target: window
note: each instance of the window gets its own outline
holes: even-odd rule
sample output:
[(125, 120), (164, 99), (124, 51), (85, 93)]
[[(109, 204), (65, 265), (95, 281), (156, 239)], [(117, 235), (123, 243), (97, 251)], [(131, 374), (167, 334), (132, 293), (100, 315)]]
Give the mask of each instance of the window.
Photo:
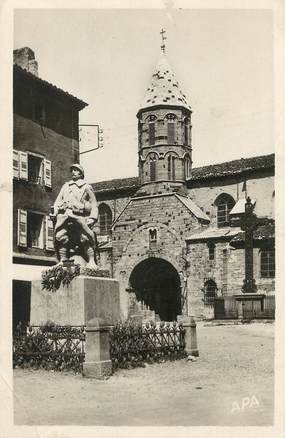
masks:
[(189, 154), (185, 155), (184, 162), (184, 175), (185, 179), (190, 177), (191, 167), (191, 160), (189, 155), (187, 155)]
[(175, 170), (175, 163), (176, 157), (172, 155), (169, 155), (167, 159), (168, 177), (169, 180), (174, 180), (176, 179)]
[(31, 212), (28, 212), (27, 217), (27, 246), (31, 248), (44, 248), (44, 215)]
[(17, 244), (21, 247), (32, 248), (36, 248), (50, 250), (54, 250), (53, 241), (53, 224), (49, 216), (45, 216), (44, 214), (20, 209), (18, 211), (18, 240)]
[(156, 162), (158, 157), (155, 153), (151, 152), (148, 157), (149, 159), (149, 163), (150, 177), (150, 181), (155, 181), (156, 179)]
[(99, 220), (100, 234), (103, 235), (108, 235), (111, 233), (112, 221), (112, 214), (111, 210), (109, 206), (103, 203), (99, 207)]
[(184, 118), (184, 144), (187, 145), (189, 144), (189, 120), (188, 118)]
[(32, 182), (34, 182), (38, 184), (43, 184), (44, 175), (43, 174), (43, 162), (44, 164), (43, 158), (38, 157), (31, 154), (28, 154), (28, 180)]
[(175, 144), (175, 122), (176, 118), (175, 114), (168, 114), (166, 115), (167, 127), (167, 143), (170, 144)]
[(149, 248), (151, 249), (155, 249), (157, 246), (157, 229), (155, 228), (150, 228), (149, 231)]
[(217, 199), (215, 203), (217, 208), (217, 225), (218, 227), (222, 227), (229, 226), (230, 224), (230, 218), (229, 214), (233, 207), (234, 207), (235, 203), (234, 199), (229, 195), (225, 194), (221, 194)]
[(174, 144), (175, 138), (175, 126), (173, 122), (168, 122), (167, 127), (167, 136), (168, 144)]
[(51, 186), (51, 162), (40, 155), (28, 152), (13, 150), (13, 177), (16, 179), (20, 179), (32, 182), (36, 184), (43, 185), (50, 188)]
[(263, 278), (274, 278), (275, 276), (275, 249), (267, 249), (265, 250), (261, 250), (260, 257), (260, 276)]
[(208, 257), (210, 261), (216, 260), (215, 259), (215, 244), (213, 242), (209, 242), (208, 245)]
[(213, 305), (214, 303), (215, 298), (217, 294), (217, 288), (216, 283), (212, 280), (208, 280), (204, 285), (204, 304), (207, 305)]
[(148, 123), (149, 123), (148, 127), (149, 135), (149, 145), (154, 145), (155, 143), (155, 125), (156, 117), (154, 115), (150, 115), (148, 119)]
[(152, 242), (156, 242), (157, 240), (157, 231), (154, 227), (153, 229), (149, 229), (149, 241)]
[(156, 177), (156, 162), (155, 160), (151, 160), (150, 163), (150, 179), (151, 181), (155, 181)]
[(149, 143), (150, 145), (154, 145), (155, 143), (155, 125), (152, 121), (152, 123), (149, 123)]

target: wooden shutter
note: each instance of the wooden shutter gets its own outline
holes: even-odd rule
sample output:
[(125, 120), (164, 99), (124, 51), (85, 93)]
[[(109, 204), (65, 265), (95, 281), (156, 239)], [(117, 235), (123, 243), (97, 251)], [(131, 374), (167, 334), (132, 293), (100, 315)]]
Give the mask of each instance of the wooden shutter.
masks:
[(18, 243), (17, 241), (18, 246), (27, 247), (27, 212), (26, 210), (18, 209)]
[(13, 150), (13, 177), (15, 178), (19, 178), (19, 160), (19, 151), (15, 150)]
[(28, 156), (26, 152), (19, 151), (20, 161), (20, 177), (21, 179), (28, 180)]
[(44, 162), (44, 185), (47, 187), (51, 187), (51, 161), (45, 159)]
[(45, 225), (45, 245), (47, 250), (54, 250), (54, 240), (53, 242), (54, 234), (53, 223), (49, 216), (46, 216)]

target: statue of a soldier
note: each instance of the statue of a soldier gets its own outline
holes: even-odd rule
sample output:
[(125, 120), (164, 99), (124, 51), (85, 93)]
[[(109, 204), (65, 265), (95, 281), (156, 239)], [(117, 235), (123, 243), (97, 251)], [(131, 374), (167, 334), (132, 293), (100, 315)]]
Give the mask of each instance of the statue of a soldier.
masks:
[(86, 268), (99, 269), (95, 262), (96, 240), (96, 236), (93, 229), (98, 217), (98, 211), (97, 202), (92, 187), (84, 181), (84, 170), (82, 166), (78, 164), (74, 164), (70, 167), (72, 179), (63, 185), (53, 207), (53, 215), (55, 219), (54, 233), (55, 239), (55, 249), (60, 263), (64, 262), (74, 255), (80, 255), (87, 263)]

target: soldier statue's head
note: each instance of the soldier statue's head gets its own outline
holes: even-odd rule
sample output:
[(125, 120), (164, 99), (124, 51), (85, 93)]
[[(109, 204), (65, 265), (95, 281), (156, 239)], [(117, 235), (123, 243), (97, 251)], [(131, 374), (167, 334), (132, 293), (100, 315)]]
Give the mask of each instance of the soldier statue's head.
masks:
[(79, 179), (84, 178), (84, 171), (83, 167), (79, 164), (73, 164), (70, 166), (70, 170), (72, 175), (72, 179), (75, 180)]

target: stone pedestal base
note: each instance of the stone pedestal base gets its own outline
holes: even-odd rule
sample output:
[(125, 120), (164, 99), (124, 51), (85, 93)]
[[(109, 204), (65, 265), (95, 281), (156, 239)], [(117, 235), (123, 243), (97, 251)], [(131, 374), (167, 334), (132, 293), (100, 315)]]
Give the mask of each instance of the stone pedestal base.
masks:
[(36, 280), (32, 282), (31, 297), (31, 308), (30, 323), (33, 325), (43, 325), (48, 322), (52, 322), (58, 325), (86, 325), (88, 321), (96, 317), (101, 319), (105, 323), (110, 325), (120, 320), (119, 284), (117, 280), (108, 278), (102, 278), (83, 276), (78, 276), (72, 280), (69, 286), (61, 286), (57, 291), (53, 292), (42, 289), (41, 280)]
[(69, 286), (62, 286), (55, 292), (50, 292), (42, 289), (40, 280), (32, 282), (31, 307), (31, 314), (30, 323), (33, 325), (44, 325), (48, 322), (52, 322), (57, 325), (86, 326), (85, 359), (83, 366), (83, 375), (87, 377), (101, 379), (111, 375), (112, 373), (112, 366), (110, 355), (109, 326), (114, 325), (120, 318), (119, 284), (116, 280), (107, 278), (99, 278), (79, 276), (72, 280)]
[(89, 378), (103, 379), (109, 377), (112, 373), (112, 364), (111, 360), (105, 360), (107, 361), (88, 362), (84, 362), (83, 367), (83, 376)]

